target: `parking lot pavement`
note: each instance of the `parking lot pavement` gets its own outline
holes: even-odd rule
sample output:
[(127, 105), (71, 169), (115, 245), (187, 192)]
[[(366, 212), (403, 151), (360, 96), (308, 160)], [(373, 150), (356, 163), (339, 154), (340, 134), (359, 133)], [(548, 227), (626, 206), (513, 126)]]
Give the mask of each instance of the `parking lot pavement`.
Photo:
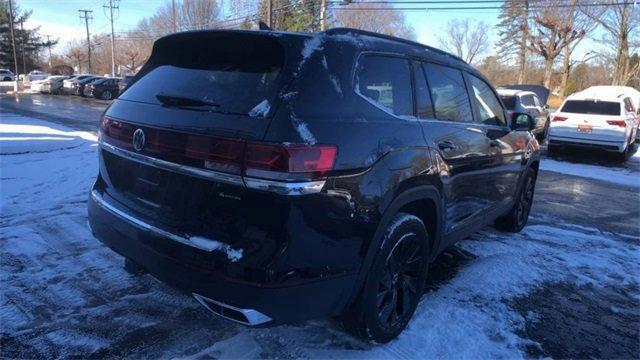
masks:
[(11, 95), (0, 94), (0, 113), (12, 113), (35, 117), (41, 117), (45, 118), (49, 121), (72, 127), (76, 129), (93, 132), (97, 131), (100, 116), (110, 102), (96, 99), (70, 95), (26, 94)]
[[(86, 198), (97, 168), (95, 136), (39, 120), (4, 112), (0, 124), (0, 154), (6, 141), (12, 141), (10, 154), (0, 155), (0, 251), (3, 255), (0, 270), (0, 356), (10, 358), (56, 357), (235, 358), (243, 357), (282, 358), (485, 358), (558, 357), (637, 358), (640, 345), (640, 228), (640, 184), (620, 182), (615, 172), (607, 180), (564, 174), (561, 167), (540, 172), (529, 225), (520, 234), (507, 234), (488, 227), (443, 253), (432, 266), (428, 288), (409, 327), (397, 340), (385, 345), (376, 345), (350, 337), (333, 320), (319, 320), (268, 329), (252, 329), (221, 320), (203, 310), (195, 300), (147, 276), (131, 276), (122, 269), (122, 259), (91, 236), (86, 219)], [(573, 166), (584, 166), (583, 174), (615, 168), (577, 162)], [(630, 176), (640, 175), (623, 167)]]

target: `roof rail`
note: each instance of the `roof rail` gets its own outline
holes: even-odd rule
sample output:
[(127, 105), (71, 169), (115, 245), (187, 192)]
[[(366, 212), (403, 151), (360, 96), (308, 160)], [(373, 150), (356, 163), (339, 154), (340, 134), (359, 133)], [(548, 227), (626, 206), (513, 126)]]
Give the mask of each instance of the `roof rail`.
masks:
[(448, 56), (462, 62), (466, 64), (466, 62), (461, 58), (457, 56), (442, 50), (414, 41), (393, 36), (359, 29), (342, 27), (336, 27), (324, 31), (325, 34), (330, 35), (335, 35), (353, 33), (394, 41), (420, 47), (437, 53), (443, 55)]

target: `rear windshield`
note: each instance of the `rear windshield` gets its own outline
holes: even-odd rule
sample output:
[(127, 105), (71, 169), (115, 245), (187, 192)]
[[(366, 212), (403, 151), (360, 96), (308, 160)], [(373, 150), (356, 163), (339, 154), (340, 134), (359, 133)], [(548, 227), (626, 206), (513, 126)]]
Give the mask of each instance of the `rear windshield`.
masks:
[(516, 97), (514, 96), (500, 96), (501, 99), (505, 106), (508, 110), (514, 110), (515, 108), (516, 101)]
[(563, 112), (583, 114), (608, 115), (620, 115), (620, 104), (616, 102), (601, 101), (587, 100), (570, 100), (566, 101), (561, 110)]
[(209, 111), (256, 116), (265, 116), (269, 109), (269, 99), (273, 98), (279, 89), (280, 76), (285, 56), (283, 47), (273, 38), (254, 36), (242, 40), (235, 36), (214, 35), (188, 37), (182, 36), (160, 44), (150, 59), (150, 69), (121, 95), (119, 99), (160, 105), (163, 98), (176, 98), (195, 100), (214, 105)]

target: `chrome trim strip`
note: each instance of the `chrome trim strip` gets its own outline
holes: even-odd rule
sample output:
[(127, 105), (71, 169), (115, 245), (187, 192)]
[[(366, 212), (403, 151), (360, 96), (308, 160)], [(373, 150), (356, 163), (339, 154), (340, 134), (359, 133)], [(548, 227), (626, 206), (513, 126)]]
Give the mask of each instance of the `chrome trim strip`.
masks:
[(113, 154), (147, 165), (173, 172), (198, 177), (207, 180), (211, 180), (239, 186), (245, 186), (250, 189), (273, 192), (282, 195), (293, 196), (313, 194), (321, 192), (327, 180), (299, 182), (290, 182), (269, 180), (230, 174), (183, 165), (147, 156), (119, 148), (107, 143), (100, 141), (101, 148)]
[(326, 180), (303, 182), (285, 182), (254, 178), (244, 177), (245, 183), (248, 188), (264, 191), (268, 191), (283, 195), (304, 195), (317, 193), (321, 192), (325, 184)]
[[(203, 296), (196, 293), (192, 293), (192, 296), (209, 311), (221, 317), (234, 322), (242, 324), (251, 326), (255, 326), (266, 323), (273, 320), (271, 318), (254, 309), (244, 309), (235, 307)], [(238, 320), (224, 315), (224, 309), (230, 309), (239, 312), (243, 314), (247, 320), (247, 322), (240, 321)], [(215, 311), (206, 303), (209, 302), (215, 304), (221, 307), (222, 311), (221, 314)]]
[(230, 184), (239, 185), (244, 185), (241, 175), (228, 174), (210, 170), (202, 169), (190, 166), (175, 163), (155, 158), (140, 154), (127, 150), (122, 149), (101, 141), (100, 144), (101, 148), (114, 154), (143, 164), (170, 171), (194, 176), (208, 180), (213, 180)]
[(119, 209), (106, 201), (100, 193), (96, 190), (92, 190), (91, 196), (97, 205), (137, 227), (155, 234), (183, 244), (195, 248), (208, 252), (221, 248), (221, 243), (214, 240), (207, 241), (207, 239), (198, 237), (198, 242), (193, 241), (187, 236), (183, 236), (177, 235), (154, 226)]

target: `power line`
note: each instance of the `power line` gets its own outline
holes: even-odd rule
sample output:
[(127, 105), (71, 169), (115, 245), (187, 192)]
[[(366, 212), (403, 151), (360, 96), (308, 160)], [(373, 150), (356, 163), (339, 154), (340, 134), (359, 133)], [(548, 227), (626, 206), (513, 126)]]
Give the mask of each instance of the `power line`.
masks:
[[(427, 6), (415, 7), (363, 7), (333, 6), (329, 9), (335, 10), (348, 11), (433, 11), (466, 10), (496, 10), (514, 8), (521, 8), (518, 6), (470, 6), (458, 7), (454, 6), (432, 7)], [(584, 3), (577, 5), (581, 7), (605, 7), (619, 5), (634, 5), (635, 1), (623, 1), (621, 2), (597, 3)], [(567, 8), (577, 6), (573, 4), (558, 4), (553, 6), (556, 8)], [(425, 1), (421, 2), (415, 1), (410, 4), (433, 4), (435, 3)], [(530, 9), (538, 9), (545, 8), (547, 7), (540, 5), (541, 6), (532, 5)], [(395, 4), (392, 2), (381, 2), (380, 0), (379, 4)], [(369, 4), (369, 2), (359, 2), (354, 4)]]
[(88, 64), (88, 72), (90, 73), (92, 72), (91, 67), (91, 48), (89, 28), (89, 22), (93, 19), (92, 14), (93, 10), (80, 9), (79, 11), (78, 9), (80, 20), (84, 20), (86, 28), (87, 42)]

